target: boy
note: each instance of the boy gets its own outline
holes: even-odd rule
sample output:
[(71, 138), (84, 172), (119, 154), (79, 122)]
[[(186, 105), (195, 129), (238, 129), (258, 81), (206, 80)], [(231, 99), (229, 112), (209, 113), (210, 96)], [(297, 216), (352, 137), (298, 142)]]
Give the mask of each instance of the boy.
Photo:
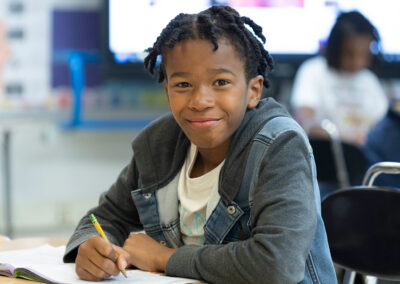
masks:
[[(336, 283), (335, 275), (319, 210), (319, 196), (312, 153), (303, 132), (282, 107), (271, 99), (260, 100), (263, 85), (267, 86), (266, 75), (273, 67), (272, 59), (256, 36), (265, 42), (261, 28), (248, 18), (242, 17), (232, 8), (218, 5), (195, 15), (180, 14), (167, 25), (149, 52), (145, 64), (150, 73), (154, 74), (157, 57), (161, 55), (162, 61), (158, 71), (159, 81), (164, 85), (172, 114), (164, 116), (147, 127), (132, 143), (134, 155), (129, 166), (123, 170), (115, 184), (101, 197), (99, 206), (88, 212), (95, 214), (113, 245), (109, 245), (98, 236), (87, 216), (82, 219), (66, 248), (65, 261), (76, 261), (76, 271), (80, 278), (88, 280), (100, 280), (118, 274), (119, 270), (131, 265), (144, 270), (164, 272), (168, 275), (201, 279), (215, 283)], [(147, 234), (129, 234), (143, 229)], [(255, 35), (246, 28), (245, 24), (251, 27)]]

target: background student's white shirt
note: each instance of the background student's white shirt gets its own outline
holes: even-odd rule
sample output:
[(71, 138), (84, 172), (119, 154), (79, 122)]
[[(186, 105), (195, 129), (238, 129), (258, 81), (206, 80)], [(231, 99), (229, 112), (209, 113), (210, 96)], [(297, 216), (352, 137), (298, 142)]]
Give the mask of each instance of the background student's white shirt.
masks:
[(377, 77), (369, 70), (365, 69), (355, 73), (340, 72), (328, 67), (326, 59), (321, 56), (317, 56), (308, 60), (302, 64), (297, 73), (293, 86), (291, 102), (294, 109), (302, 107), (308, 107), (313, 108), (316, 112), (316, 119), (315, 123), (320, 123), (324, 118), (328, 118), (338, 127), (341, 138), (346, 141), (356, 143), (364, 138), (371, 127), (375, 125), (386, 113), (388, 105), (388, 101), (383, 89)]

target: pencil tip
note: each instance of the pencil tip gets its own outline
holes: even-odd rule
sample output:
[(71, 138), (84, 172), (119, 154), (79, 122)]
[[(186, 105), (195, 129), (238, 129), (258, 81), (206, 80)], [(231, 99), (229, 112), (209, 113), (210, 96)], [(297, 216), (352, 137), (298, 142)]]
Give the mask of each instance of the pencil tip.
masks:
[(127, 277), (126, 270), (124, 269), (122, 269), (121, 272), (126, 279)]

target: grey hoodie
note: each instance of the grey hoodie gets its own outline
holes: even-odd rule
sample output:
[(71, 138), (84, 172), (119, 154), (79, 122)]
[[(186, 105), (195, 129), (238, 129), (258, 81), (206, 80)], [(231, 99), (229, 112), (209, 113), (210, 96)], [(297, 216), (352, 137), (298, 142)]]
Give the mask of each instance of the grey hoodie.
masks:
[[(319, 196), (312, 153), (305, 135), (283, 107), (272, 99), (263, 99), (256, 108), (247, 111), (241, 124), (235, 133), (219, 178), (220, 203), (207, 221), (205, 230), (206, 246), (185, 246), (177, 239), (178, 248), (167, 264), (166, 275), (203, 279), (209, 282), (226, 283), (335, 283), (336, 281), (319, 207)], [(169, 230), (176, 225), (177, 212), (167, 212), (175, 217), (168, 223), (164, 222), (165, 205), (155, 197), (158, 192), (167, 192), (182, 167), (190, 143), (170, 113), (154, 122), (141, 132), (132, 143), (134, 155), (130, 164), (122, 172), (115, 183), (100, 199), (99, 205), (88, 212), (95, 214), (112, 243), (122, 246), (131, 231), (144, 230), (156, 240), (163, 241)], [(67, 246), (64, 261), (71, 262), (75, 260), (78, 245), (97, 234), (86, 215), (80, 222)], [(215, 237), (226, 224), (224, 213), (229, 206), (236, 206), (237, 212), (242, 211), (220, 238)], [(239, 201), (239, 196), (245, 197), (243, 207)], [(171, 203), (169, 208), (176, 209), (176, 204)], [(174, 245), (165, 238), (169, 247)]]

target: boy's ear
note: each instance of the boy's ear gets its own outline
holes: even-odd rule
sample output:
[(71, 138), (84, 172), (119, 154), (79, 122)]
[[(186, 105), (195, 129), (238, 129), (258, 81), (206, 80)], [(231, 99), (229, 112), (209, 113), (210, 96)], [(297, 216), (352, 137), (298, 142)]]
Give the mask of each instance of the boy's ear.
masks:
[(257, 106), (260, 100), (262, 92), (264, 79), (262, 75), (258, 75), (250, 80), (248, 86), (248, 100), (247, 109), (251, 109)]

